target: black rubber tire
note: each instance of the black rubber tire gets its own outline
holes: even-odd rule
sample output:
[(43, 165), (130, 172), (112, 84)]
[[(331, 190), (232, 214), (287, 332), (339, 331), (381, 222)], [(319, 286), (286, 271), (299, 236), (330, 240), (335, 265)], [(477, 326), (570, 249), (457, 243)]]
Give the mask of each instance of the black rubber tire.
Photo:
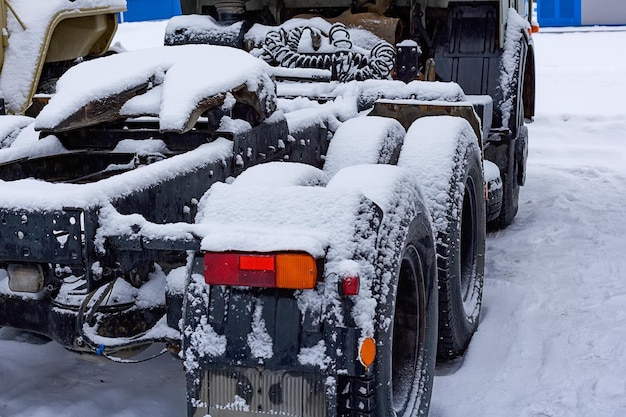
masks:
[(386, 328), (382, 325), (377, 336), (379, 349), (374, 367), (375, 371), (375, 410), (372, 416), (389, 416), (408, 417), (418, 415), (427, 415), (430, 403), (436, 358), (437, 340), (437, 305), (436, 262), (434, 245), (429, 220), (421, 213), (410, 225), (395, 273), (398, 280), (396, 291), (388, 298), (390, 302), (383, 306), (385, 317), (392, 318), (392, 324)]
[(494, 230), (506, 228), (512, 223), (518, 211), (520, 187), (525, 184), (528, 149), (528, 132), (527, 127), (522, 125), (518, 130), (518, 136), (513, 143), (494, 144), (486, 150), (486, 157), (499, 165), (502, 179), (502, 204), (499, 216), (494, 219), (489, 221), (488, 228)]
[(481, 306), (484, 271), (485, 236), (485, 199), (483, 193), (483, 177), (480, 150), (475, 146), (469, 146), (455, 169), (454, 177), (450, 182), (449, 194), (454, 202), (454, 196), (463, 195), (463, 201), (451, 204), (447, 209), (448, 226), (446, 232), (439, 232), (437, 238), (438, 277), (439, 287), (439, 328), (438, 361), (445, 361), (461, 356), (465, 351), (478, 325)]
[(503, 192), (502, 179), (498, 177), (488, 182), (488, 194), (486, 208), (486, 221), (489, 222), (496, 220), (499, 216), (502, 206)]

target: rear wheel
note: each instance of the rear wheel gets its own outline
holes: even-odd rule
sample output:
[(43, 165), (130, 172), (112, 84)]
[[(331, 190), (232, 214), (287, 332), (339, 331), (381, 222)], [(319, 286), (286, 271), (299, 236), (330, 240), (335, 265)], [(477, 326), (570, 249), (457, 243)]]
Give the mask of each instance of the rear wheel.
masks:
[(481, 307), (484, 270), (485, 224), (485, 200), (483, 194), (483, 181), (480, 154), (476, 147), (472, 146), (467, 148), (461, 164), (456, 167), (455, 176), (462, 181), (451, 181), (450, 196), (463, 196), (461, 205), (450, 204), (447, 211), (448, 226), (446, 231), (438, 233), (438, 243), (437, 248), (439, 275), (439, 335), (438, 360), (447, 360), (462, 355), (466, 349), (478, 325), (479, 315)]
[(436, 237), (436, 243), (439, 295), (439, 338), (437, 355), (439, 360), (451, 359), (464, 353), (477, 327), (481, 305), (484, 268), (485, 232), (485, 201), (481, 151), (478, 140), (468, 121), (459, 117), (437, 116), (417, 119), (408, 130), (398, 164), (413, 171), (419, 180), (426, 202), (431, 214)]
[(392, 322), (388, 331), (381, 331), (379, 347), (381, 351), (377, 357), (375, 377), (376, 395), (376, 406), (374, 416), (398, 416), (428, 415), (436, 358), (437, 324), (437, 306), (436, 271), (434, 252), (434, 245), (428, 223), (419, 216), (411, 225), (401, 256), (397, 274), (397, 288), (393, 308)]

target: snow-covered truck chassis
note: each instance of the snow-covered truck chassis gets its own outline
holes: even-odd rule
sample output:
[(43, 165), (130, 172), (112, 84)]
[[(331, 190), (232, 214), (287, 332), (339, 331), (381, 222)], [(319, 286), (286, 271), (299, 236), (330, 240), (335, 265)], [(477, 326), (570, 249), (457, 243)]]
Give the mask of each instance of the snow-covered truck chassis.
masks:
[[(64, 152), (37, 157), (7, 158), (1, 169), (5, 197), (0, 205), (1, 261), (10, 276), (0, 285), (0, 323), (48, 335), (71, 350), (108, 355), (159, 340), (180, 351), (187, 373), (189, 416), (236, 416), (277, 414), (297, 416), (356, 416), (427, 414), (435, 361), (462, 355), (477, 325), (481, 302), (486, 217), (500, 225), (509, 223), (516, 212), (517, 188), (523, 181), (526, 146), (523, 112), (532, 116), (531, 71), (524, 71), (529, 44), (518, 21), (504, 38), (508, 46), (474, 54), (467, 52), (477, 40), (491, 39), (492, 33), (459, 32), (470, 44), (436, 42), (431, 46), (438, 63), (454, 79), (468, 73), (477, 54), (490, 80), (502, 72), (499, 85), (468, 82), (476, 94), (497, 91), (498, 104), (488, 96), (466, 97), (458, 86), (444, 92), (417, 84), (359, 83), (323, 98), (331, 105), (358, 89), (354, 100), (362, 111), (378, 99), (368, 118), (337, 112), (333, 119), (314, 111), (306, 117), (294, 116), (302, 103), (297, 85), (284, 85), (284, 97), (296, 97), (293, 113), (275, 112), (267, 78), (237, 83), (196, 99), (181, 123), (175, 109), (162, 107), (157, 119), (148, 98), (168, 94), (168, 77), (184, 51), (209, 56), (219, 50), (187, 47), (167, 50), (158, 70), (146, 69), (153, 57), (142, 52), (128, 69), (140, 82), (111, 96), (89, 101), (57, 121), (51, 107), (62, 102), (64, 84), (37, 121), (39, 129), (61, 143)], [(366, 77), (388, 68), (389, 48), (381, 47), (374, 65), (342, 73), (341, 64), (367, 62), (358, 51), (320, 57), (332, 77)], [(461, 4), (452, 8), (446, 21), (455, 28), (454, 16), (466, 14), (493, 24), (495, 5), (486, 2), (474, 8)], [(70, 184), (51, 184), (41, 192), (59, 195), (51, 202), (17, 192), (27, 178)], [(498, 208), (486, 213), (483, 184), (495, 180), (505, 185)], [(149, 271), (168, 272), (163, 299), (148, 296), (155, 281)], [(158, 150), (124, 151), (123, 141), (147, 142), (159, 140)], [(221, 59), (216, 58), (191, 67), (197, 77)], [(496, 173), (483, 178), (485, 155), (497, 165)], [(339, 28), (337, 40), (345, 42), (345, 29)], [(280, 38), (273, 35), (270, 53)]]
[[(286, 121), (278, 119), (239, 133), (203, 131), (201, 125), (187, 134), (170, 135), (159, 133), (158, 127), (144, 122), (110, 126), (105, 132), (86, 128), (56, 134), (67, 149), (72, 149), (75, 142), (80, 141), (83, 147), (100, 149), (84, 150), (0, 164), (0, 171), (5, 181), (33, 178), (51, 182), (92, 183), (112, 175), (120, 175), (125, 170), (131, 171), (142, 166), (135, 153), (110, 152), (121, 139), (162, 139), (174, 153), (168, 157), (190, 152), (207, 155), (191, 161), (196, 165), (187, 165), (185, 171), (171, 175), (166, 171), (151, 178), (151, 183), (130, 191), (127, 195), (117, 195), (93, 207), (60, 207), (56, 209), (20, 207), (0, 208), (0, 227), (3, 243), (0, 252), (1, 263), (15, 274), (33, 275), (30, 282), (26, 277), (23, 286), (33, 293), (46, 292), (46, 297), (23, 298), (19, 292), (3, 292), (0, 307), (0, 325), (25, 329), (46, 335), (72, 350), (93, 352), (92, 346), (86, 346), (75, 320), (81, 306), (74, 303), (65, 304), (58, 297), (64, 282), (70, 276), (83, 277), (83, 287), (75, 291), (76, 296), (86, 295), (121, 276), (139, 286), (156, 261), (177, 265), (185, 262), (185, 250), (199, 249), (197, 241), (149, 241), (130, 236), (108, 236), (102, 246), (98, 246), (98, 230), (102, 225), (102, 204), (111, 205), (118, 213), (141, 215), (148, 221), (160, 224), (192, 221), (198, 201), (213, 183), (235, 176), (249, 166), (262, 162), (285, 159), (319, 165), (328, 142), (324, 128), (307, 129), (296, 134), (298, 140), (289, 142)], [(130, 336), (145, 331), (154, 325), (165, 313), (165, 305), (141, 309), (135, 306), (121, 305), (99, 327), (102, 336), (114, 338)], [(208, 143), (219, 138), (231, 140), (233, 149), (254, 149), (255, 153), (240, 164), (228, 157), (223, 145), (213, 154)], [(118, 171), (109, 172), (105, 169), (113, 165), (120, 166)], [(279, 139), (288, 145), (279, 147)], [(86, 142), (87, 137), (93, 139), (93, 143)]]

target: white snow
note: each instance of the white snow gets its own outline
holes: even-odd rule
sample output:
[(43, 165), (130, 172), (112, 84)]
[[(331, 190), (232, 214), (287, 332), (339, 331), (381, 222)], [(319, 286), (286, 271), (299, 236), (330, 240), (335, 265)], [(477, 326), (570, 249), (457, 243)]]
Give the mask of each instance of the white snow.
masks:
[(325, 172), (307, 164), (295, 163), (271, 162), (251, 167), (238, 176), (234, 182), (235, 184), (239, 185), (256, 186), (261, 185), (284, 186), (292, 185), (295, 186), (324, 186), (328, 181), (328, 177)]
[[(520, 211), (511, 228), (488, 235), (482, 322), (463, 361), (441, 369), (435, 383), (430, 417), (492, 417), (509, 416), (532, 417), (620, 417), (626, 414), (626, 285), (625, 235), (626, 185), (626, 119), (622, 102), (626, 92), (625, 29), (559, 33), (544, 31), (534, 36), (537, 56), (537, 118), (530, 126), (530, 151), (527, 184), (520, 193)], [(185, 414), (185, 378), (180, 361), (167, 356), (136, 365), (86, 361), (53, 343), (43, 344), (31, 335), (9, 329), (0, 329), (0, 415), (16, 417), (88, 416), (105, 417), (171, 416)], [(205, 349), (218, 352), (223, 348), (219, 337)], [(138, 43), (138, 25), (132, 25), (132, 42)], [(118, 39), (125, 45), (124, 23)], [(147, 31), (158, 32), (164, 26), (157, 29), (145, 23)]]
[[(358, 211), (364, 200), (362, 194), (356, 190), (331, 190), (323, 187), (291, 186), (276, 187), (272, 184), (237, 184), (236, 181), (232, 184), (215, 183), (199, 204), (197, 221), (213, 232), (202, 239), (202, 249), (209, 251), (225, 251), (229, 250), (260, 251), (300, 250), (317, 257), (325, 256), (331, 260), (336, 257), (346, 258), (354, 251), (353, 226)], [(332, 241), (335, 244), (331, 253), (325, 253)], [(295, 195), (300, 195), (298, 199), (290, 197)]]
[(315, 346), (308, 348), (302, 348), (298, 356), (298, 360), (300, 364), (307, 365), (311, 365), (316, 366), (323, 370), (327, 369), (330, 362), (329, 356), (327, 355), (325, 342), (321, 339)]
[(247, 336), (247, 342), (253, 356), (260, 359), (264, 358), (267, 359), (273, 357), (273, 342), (266, 328), (265, 321), (262, 317), (263, 306), (260, 303), (256, 305), (252, 318), (252, 331)]

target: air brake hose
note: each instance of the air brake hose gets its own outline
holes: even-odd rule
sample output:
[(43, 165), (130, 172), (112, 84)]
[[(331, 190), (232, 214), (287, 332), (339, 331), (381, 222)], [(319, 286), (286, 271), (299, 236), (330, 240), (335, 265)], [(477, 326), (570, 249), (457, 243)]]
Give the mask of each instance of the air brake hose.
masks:
[[(89, 304), (99, 290), (99, 288), (88, 294), (81, 304), (78, 312), (77, 329), (81, 339), (86, 345), (90, 347), (97, 356), (102, 356), (112, 361), (120, 363), (138, 363), (150, 360), (162, 355), (168, 351), (167, 346), (159, 352), (146, 358), (137, 360), (124, 359), (107, 354), (106, 350), (112, 348), (117, 350), (146, 344), (147, 340), (140, 339), (148, 332), (143, 332), (130, 338), (127, 338), (128, 342), (119, 343), (112, 345), (106, 345), (93, 341), (85, 331), (84, 326), (85, 323), (91, 323), (95, 315), (105, 299), (111, 294), (115, 281), (112, 281), (105, 286), (96, 299), (90, 308)], [(154, 340), (151, 342), (157, 342), (160, 340)]]

